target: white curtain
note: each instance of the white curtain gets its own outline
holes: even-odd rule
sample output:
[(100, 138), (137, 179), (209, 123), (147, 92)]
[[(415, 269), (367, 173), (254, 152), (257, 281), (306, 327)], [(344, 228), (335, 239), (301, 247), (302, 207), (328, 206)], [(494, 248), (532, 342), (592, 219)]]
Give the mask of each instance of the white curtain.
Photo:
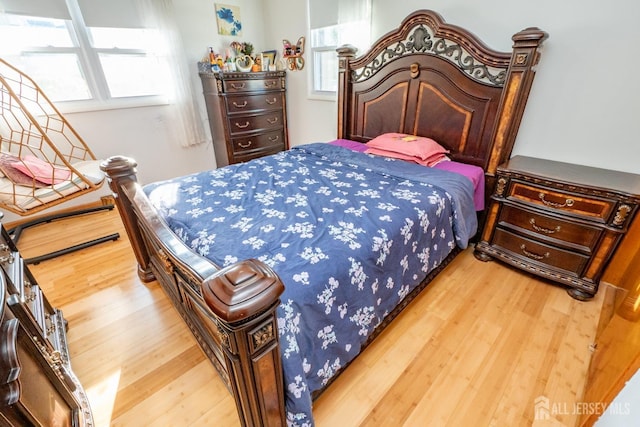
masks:
[(177, 142), (184, 147), (188, 147), (207, 142), (207, 138), (204, 126), (204, 121), (200, 115), (199, 108), (194, 96), (191, 71), (185, 54), (181, 37), (174, 19), (174, 8), (172, 0), (137, 0), (145, 25), (150, 28), (155, 28), (159, 30), (159, 38), (156, 45), (158, 49), (162, 49), (161, 55), (166, 57), (169, 68), (169, 84), (172, 89), (169, 94), (171, 107), (173, 111), (172, 118), (169, 125)]

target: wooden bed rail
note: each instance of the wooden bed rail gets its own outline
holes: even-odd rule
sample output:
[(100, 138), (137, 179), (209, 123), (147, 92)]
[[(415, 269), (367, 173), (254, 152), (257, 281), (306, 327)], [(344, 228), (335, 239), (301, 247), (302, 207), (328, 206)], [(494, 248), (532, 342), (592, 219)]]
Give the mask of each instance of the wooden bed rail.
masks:
[(274, 271), (259, 260), (243, 260), (222, 269), (191, 251), (168, 227), (162, 218), (156, 214), (136, 178), (136, 161), (116, 155), (103, 162), (101, 168), (105, 172), (138, 264), (138, 275), (143, 282), (149, 282), (161, 277), (158, 281), (196, 338), (202, 349), (218, 371), (234, 396), (242, 426), (285, 426), (283, 376), (279, 345), (276, 312), (284, 286)]

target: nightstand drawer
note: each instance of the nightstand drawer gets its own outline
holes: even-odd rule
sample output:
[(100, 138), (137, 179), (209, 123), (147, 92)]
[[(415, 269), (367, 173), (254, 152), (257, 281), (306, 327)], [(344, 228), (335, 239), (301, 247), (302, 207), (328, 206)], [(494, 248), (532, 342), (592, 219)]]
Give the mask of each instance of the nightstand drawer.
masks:
[(256, 95), (229, 96), (226, 103), (229, 114), (255, 112), (255, 111), (274, 110), (281, 110), (283, 106), (282, 96), (280, 92), (272, 92)]
[(615, 201), (589, 197), (551, 189), (527, 183), (515, 181), (509, 190), (508, 198), (514, 199), (550, 210), (567, 213), (597, 220), (600, 222), (607, 222), (616, 205)]
[(249, 151), (266, 148), (277, 148), (284, 149), (284, 134), (282, 129), (278, 131), (272, 132), (241, 138), (236, 138), (232, 139), (234, 155), (242, 155)]
[(233, 117), (229, 119), (230, 134), (235, 135), (258, 130), (267, 130), (279, 128), (284, 128), (282, 111), (275, 111), (267, 113), (250, 116)]
[(231, 93), (259, 91), (280, 89), (281, 85), (279, 77), (273, 77), (273, 78), (238, 80), (224, 80), (224, 92)]
[(587, 253), (591, 253), (596, 246), (602, 232), (602, 228), (572, 222), (507, 204), (505, 203), (501, 210), (499, 218), (499, 224), (503, 227), (512, 228), (542, 240), (561, 245), (568, 246)]
[(529, 263), (533, 262), (550, 266), (569, 272), (577, 276), (581, 275), (590, 257), (549, 245), (544, 244), (534, 240), (523, 237), (497, 227), (491, 244), (500, 247), (525, 260)]

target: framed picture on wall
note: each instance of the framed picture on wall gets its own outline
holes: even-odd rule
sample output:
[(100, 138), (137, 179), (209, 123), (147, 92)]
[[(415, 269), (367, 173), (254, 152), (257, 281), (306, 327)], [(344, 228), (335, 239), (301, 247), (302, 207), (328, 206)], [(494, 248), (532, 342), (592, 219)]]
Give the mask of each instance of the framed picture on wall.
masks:
[(216, 18), (219, 35), (242, 36), (242, 25), (240, 15), (240, 8), (236, 6), (220, 4), (215, 3)]

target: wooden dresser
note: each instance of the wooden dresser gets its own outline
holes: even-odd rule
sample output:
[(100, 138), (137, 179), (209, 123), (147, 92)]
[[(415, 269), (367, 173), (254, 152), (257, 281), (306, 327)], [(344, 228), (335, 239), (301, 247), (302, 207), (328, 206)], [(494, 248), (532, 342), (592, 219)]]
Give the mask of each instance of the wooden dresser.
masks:
[(2, 226), (0, 238), (0, 335), (0, 426), (93, 426), (93, 420), (86, 394), (71, 368), (66, 337), (66, 322), (61, 311), (52, 307), (24, 262), (7, 232)]
[(514, 266), (569, 287), (568, 293), (576, 299), (587, 300), (596, 294), (601, 276), (632, 221), (640, 203), (640, 175), (520, 156), (516, 156), (498, 168), (496, 175), (496, 185), (487, 214), (487, 218), (480, 242), (476, 245), (475, 254), (480, 260), (498, 259)]
[(279, 152), (288, 148), (286, 101), (286, 71), (264, 72), (213, 72), (204, 70), (200, 66), (200, 74), (213, 141), (217, 167), (224, 166)]

